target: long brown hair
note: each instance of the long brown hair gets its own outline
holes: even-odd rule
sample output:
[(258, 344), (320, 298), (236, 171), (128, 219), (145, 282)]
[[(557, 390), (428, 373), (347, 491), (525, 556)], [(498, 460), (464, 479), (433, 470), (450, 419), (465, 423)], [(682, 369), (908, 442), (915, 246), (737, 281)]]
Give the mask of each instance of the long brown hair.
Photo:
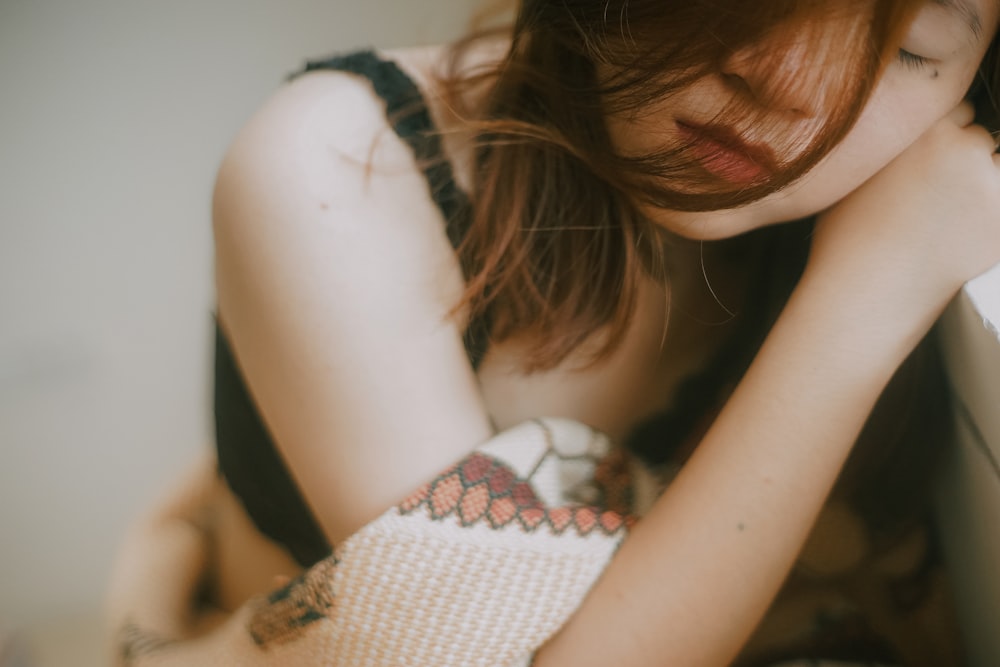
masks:
[[(467, 118), (477, 146), (472, 197), (472, 222), (458, 253), (469, 282), (461, 305), (477, 316), (490, 315), (489, 335), (495, 342), (516, 334), (532, 342), (524, 364), (528, 371), (554, 366), (598, 330), (604, 335), (593, 359), (608, 355), (622, 338), (634, 306), (638, 281), (643, 272), (664, 275), (663, 234), (640, 213), (644, 205), (680, 210), (711, 210), (741, 205), (776, 191), (808, 170), (845, 134), (861, 111), (887, 55), (892, 54), (909, 17), (923, 3), (919, 0), (859, 0), (840, 2), (833, 11), (825, 0), (776, 0), (749, 4), (739, 0), (559, 0), (520, 0), (506, 58), (487, 70), (469, 71), (463, 67), (465, 53), (482, 35), (461, 42), (453, 48), (451, 70), (442, 83), (450, 104)], [(825, 124), (810, 136), (786, 138), (807, 146), (768, 181), (735, 188), (699, 171), (679, 150), (664, 148), (640, 156), (615, 151), (607, 133), (607, 117), (634, 115), (672, 95), (735, 53), (790, 25), (813, 39), (816, 68), (826, 79), (780, 80), (778, 87), (837, 88), (836, 103), (825, 102)], [(467, 91), (486, 84), (489, 91), (476, 106), (469, 106)], [(735, 117), (748, 111), (736, 101), (721, 113)]]
[[(489, 323), (483, 334), (497, 342), (516, 335), (529, 341), (524, 367), (528, 371), (554, 367), (598, 331), (601, 336), (593, 361), (610, 354), (623, 337), (635, 304), (639, 279), (644, 273), (667, 279), (665, 234), (643, 217), (640, 204), (683, 210), (713, 210), (745, 204), (784, 187), (814, 165), (843, 137), (857, 118), (886, 63), (894, 56), (910, 19), (927, 0), (769, 0), (761, 4), (735, 0), (519, 0), (506, 57), (481, 71), (465, 68), (467, 50), (497, 33), (486, 30), (456, 44), (442, 85), (450, 105), (465, 116), (476, 148), (471, 221), (458, 253), (468, 281), (460, 307), (469, 309), (473, 319)], [(637, 114), (718, 66), (721, 60), (791, 24), (816, 37), (816, 69), (838, 93), (825, 102), (825, 124), (805, 140), (805, 148), (768, 181), (737, 189), (704, 177), (676, 151), (664, 149), (640, 156), (615, 152), (605, 122), (609, 115)], [(933, 335), (923, 342), (897, 373), (871, 416), (838, 486), (878, 533), (895, 534), (925, 509), (927, 482), (950, 428), (947, 387)], [(719, 357), (725, 362), (682, 393), (675, 414), (700, 414), (739, 378), (805, 264), (809, 221), (800, 226), (781, 226), (758, 231), (732, 243), (759, 243), (766, 247), (763, 288), (746, 308), (761, 310), (742, 349)], [(1000, 49), (993, 42), (971, 92), (983, 122), (997, 130), (1000, 122), (994, 91), (1000, 87)], [(807, 95), (819, 80), (778, 80), (777, 89), (800, 86)], [(651, 440), (650, 457), (663, 456), (664, 439), (657, 433)], [(472, 89), (489, 90), (477, 105), (467, 104)], [(735, 118), (748, 110), (735, 104), (723, 112)]]

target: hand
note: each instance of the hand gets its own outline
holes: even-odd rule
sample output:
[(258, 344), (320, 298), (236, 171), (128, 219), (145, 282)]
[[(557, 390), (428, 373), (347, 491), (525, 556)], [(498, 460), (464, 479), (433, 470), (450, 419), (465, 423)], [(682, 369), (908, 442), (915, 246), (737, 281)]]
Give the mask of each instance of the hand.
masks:
[(837, 289), (849, 289), (867, 299), (878, 299), (878, 308), (885, 308), (889, 316), (915, 316), (928, 327), (963, 283), (1000, 262), (1000, 165), (993, 138), (986, 129), (973, 123), (973, 106), (963, 103), (934, 125), (895, 160), (820, 217), (806, 274), (836, 281)]
[(199, 636), (219, 623), (224, 617), (220, 611), (204, 607), (199, 600), (212, 549), (210, 534), (212, 505), (219, 483), (213, 460), (206, 458), (134, 524), (120, 547), (113, 570), (107, 605), (107, 616), (110, 626), (113, 655), (121, 657), (125, 642), (136, 640), (135, 633), (146, 633), (157, 638), (175, 640)]

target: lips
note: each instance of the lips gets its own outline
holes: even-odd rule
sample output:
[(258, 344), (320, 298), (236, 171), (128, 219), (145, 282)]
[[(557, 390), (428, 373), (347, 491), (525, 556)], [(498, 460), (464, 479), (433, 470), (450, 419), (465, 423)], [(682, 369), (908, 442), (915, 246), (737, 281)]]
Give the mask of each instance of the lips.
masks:
[(723, 126), (713, 125), (699, 125), (680, 121), (676, 121), (678, 132), (684, 140), (688, 151), (704, 169), (716, 176), (735, 184), (746, 185), (764, 180), (777, 171), (777, 162), (772, 151), (765, 146), (751, 144), (743, 140), (737, 133)]

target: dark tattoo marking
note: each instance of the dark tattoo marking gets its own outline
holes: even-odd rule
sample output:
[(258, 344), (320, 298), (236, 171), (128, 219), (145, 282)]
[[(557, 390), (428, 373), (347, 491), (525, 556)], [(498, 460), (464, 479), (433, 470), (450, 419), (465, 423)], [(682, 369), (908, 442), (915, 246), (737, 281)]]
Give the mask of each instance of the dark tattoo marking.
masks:
[(176, 640), (161, 637), (150, 631), (143, 629), (132, 620), (127, 620), (119, 632), (119, 650), (122, 658), (123, 664), (127, 666), (132, 665), (141, 658), (161, 651), (176, 643)]
[(328, 611), (334, 606), (334, 597), (330, 585), (337, 562), (334, 556), (330, 556), (285, 586), (259, 601), (247, 628), (256, 645), (265, 650), (272, 644), (284, 644), (300, 638), (312, 623), (328, 618)]

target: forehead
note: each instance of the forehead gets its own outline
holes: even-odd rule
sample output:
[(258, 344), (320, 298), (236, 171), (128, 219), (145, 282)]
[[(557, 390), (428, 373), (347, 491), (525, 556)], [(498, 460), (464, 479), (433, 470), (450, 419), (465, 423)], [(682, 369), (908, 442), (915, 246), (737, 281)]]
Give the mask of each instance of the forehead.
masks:
[(939, 7), (951, 13), (957, 18), (961, 20), (977, 41), (982, 39), (985, 20), (983, 17), (981, 8), (982, 2), (975, 0), (931, 0), (930, 5)]
[(921, 44), (925, 46), (937, 43), (950, 46), (948, 51), (958, 55), (960, 50), (964, 53), (981, 55), (993, 40), (1000, 11), (1000, 0), (925, 0), (910, 27), (909, 36), (917, 40), (909, 44)]

